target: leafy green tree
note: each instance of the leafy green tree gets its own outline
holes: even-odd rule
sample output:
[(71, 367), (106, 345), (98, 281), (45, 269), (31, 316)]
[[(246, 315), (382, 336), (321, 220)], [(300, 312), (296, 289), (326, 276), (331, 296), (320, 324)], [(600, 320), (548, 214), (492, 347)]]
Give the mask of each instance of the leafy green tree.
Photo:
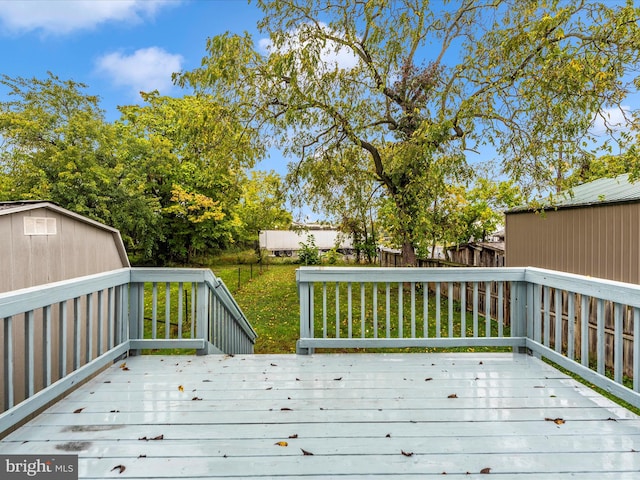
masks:
[(377, 209), (382, 191), (370, 169), (369, 158), (356, 146), (339, 152), (340, 157), (325, 157), (319, 162), (304, 162), (290, 172), (287, 178), (288, 183), (296, 187), (291, 195), (293, 204), (300, 207), (310, 206), (313, 212), (321, 215), (337, 225), (343, 234), (351, 238), (358, 262), (363, 256), (371, 264), (377, 255), (377, 234), (376, 229)]
[(464, 180), (465, 151), (489, 142), (495, 146), (503, 159), (503, 168), (516, 180), (528, 179), (533, 184), (545, 183), (554, 144), (583, 137), (596, 113), (623, 101), (632, 84), (625, 82), (639, 60), (638, 10), (632, 6), (582, 0), (540, 2), (487, 0), (466, 0), (438, 5), (437, 12), (427, 0), (344, 2), (327, 3), (321, 0), (261, 0), (266, 15), (260, 25), (269, 38), (267, 55), (257, 52), (250, 37), (225, 34), (209, 40), (201, 68), (177, 76), (178, 82), (202, 92), (214, 92), (250, 114), (245, 120), (268, 130), (272, 139), (298, 160), (293, 168), (308, 163), (319, 168), (326, 157), (339, 157), (342, 150), (356, 146), (370, 156), (370, 173), (383, 185), (395, 211), (405, 262), (414, 263), (419, 231), (417, 208), (430, 202), (423, 190), (436, 190), (445, 178), (447, 183)]
[(152, 256), (157, 262), (189, 262), (196, 256), (213, 249), (224, 249), (236, 241), (241, 224), (234, 213), (242, 194), (243, 185), (246, 180), (245, 171), (253, 166), (262, 149), (252, 132), (239, 125), (232, 112), (218, 104), (213, 97), (204, 95), (177, 98), (161, 96), (156, 92), (142, 94), (146, 105), (120, 107), (122, 115), (119, 123), (138, 143), (136, 154), (127, 159), (131, 169), (144, 178), (144, 197), (153, 198), (159, 208), (160, 219)]
[(147, 248), (149, 228), (153, 228), (155, 205), (143, 197), (138, 180), (131, 175), (124, 152), (135, 143), (121, 129), (105, 121), (98, 98), (85, 92), (87, 86), (70, 80), (62, 80), (51, 73), (44, 79), (1, 76), (0, 84), (7, 89), (7, 100), (0, 103), (0, 175), (0, 200), (17, 200), (32, 199), (53, 201), (63, 207), (119, 229), (128, 248)]
[(241, 197), (234, 212), (241, 224), (238, 241), (242, 244), (256, 247), (260, 230), (275, 229), (288, 229), (292, 222), (292, 215), (285, 207), (286, 199), (281, 177), (275, 172), (251, 171), (248, 179), (243, 183)]

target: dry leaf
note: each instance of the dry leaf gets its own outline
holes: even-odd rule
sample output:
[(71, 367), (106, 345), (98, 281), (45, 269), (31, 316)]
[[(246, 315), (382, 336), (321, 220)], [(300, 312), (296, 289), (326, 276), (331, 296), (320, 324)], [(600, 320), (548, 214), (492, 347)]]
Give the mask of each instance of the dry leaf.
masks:
[(406, 452), (403, 450), (401, 450), (402, 455), (409, 457), (413, 456), (414, 453), (412, 452)]
[(124, 362), (118, 367), (122, 369), (128, 368), (127, 367), (126, 362)]
[(458, 398), (457, 394), (453, 393), (455, 394), (451, 394), (446, 398)]
[(292, 409), (287, 407), (284, 407), (279, 410), (283, 411), (292, 411)]
[(184, 392), (184, 388), (181, 384), (180, 386), (179, 384), (178, 389), (180, 392)]
[(298, 438), (298, 434), (293, 434), (288, 437), (290, 439), (296, 439)]
[(76, 414), (81, 413), (84, 409), (86, 407), (81, 407), (83, 408), (79, 408), (73, 411), (75, 412), (72, 413)]
[(425, 381), (431, 381), (434, 379), (431, 377), (427, 377), (429, 378), (425, 378)]
[(332, 379), (335, 381), (339, 381), (342, 380), (342, 377), (340, 377)]
[(121, 474), (126, 470), (126, 467), (123, 465), (118, 465), (111, 469), (111, 471), (118, 470), (118, 473)]
[(558, 425), (561, 425), (565, 423), (565, 420), (561, 418), (554, 418), (556, 419), (550, 418), (545, 418), (545, 421), (551, 421)]
[(164, 439), (164, 435), (162, 434), (152, 438), (149, 438), (145, 436), (138, 439), (138, 440), (151, 441), (163, 440)]
[(280, 441), (273, 444), (275, 445), (283, 447), (287, 447), (288, 446), (288, 442), (284, 441)]
[(305, 450), (301, 448), (301, 450), (304, 456), (314, 455), (313, 453)]
[(202, 401), (202, 398), (196, 396), (192, 398), (192, 401)]
[(487, 468), (483, 468), (480, 472), (482, 474), (489, 474), (491, 470), (491, 468), (489, 467), (485, 467)]

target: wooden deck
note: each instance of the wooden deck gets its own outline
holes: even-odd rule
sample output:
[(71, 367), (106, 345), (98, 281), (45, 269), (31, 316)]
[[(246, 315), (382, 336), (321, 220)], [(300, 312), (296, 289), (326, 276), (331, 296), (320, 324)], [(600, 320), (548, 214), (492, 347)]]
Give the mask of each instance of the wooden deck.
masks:
[(452, 478), (486, 478), (485, 473), (504, 479), (640, 479), (640, 419), (533, 357), (515, 354), (319, 354), (310, 356), (270, 355), (133, 357), (116, 364), (0, 442), (2, 454), (79, 454), (79, 478), (170, 478), (174, 479), (287, 477), (362, 478), (376, 475)]

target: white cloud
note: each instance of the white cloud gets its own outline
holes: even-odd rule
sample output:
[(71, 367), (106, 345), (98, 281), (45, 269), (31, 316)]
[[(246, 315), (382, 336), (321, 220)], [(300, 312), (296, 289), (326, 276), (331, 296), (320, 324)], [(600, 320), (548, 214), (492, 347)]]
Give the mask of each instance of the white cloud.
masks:
[(599, 135), (604, 134), (610, 130), (615, 132), (628, 129), (630, 125), (631, 111), (631, 107), (627, 106), (620, 106), (622, 107), (608, 108), (598, 113), (593, 120), (592, 133)]
[(7, 31), (18, 33), (37, 31), (52, 34), (67, 34), (77, 30), (91, 29), (102, 23), (113, 21), (134, 23), (140, 21), (145, 17), (152, 16), (156, 11), (165, 6), (178, 3), (174, 0), (31, 0), (29, 1), (2, 1), (0, 7), (0, 22)]
[[(358, 63), (358, 57), (351, 51), (347, 47), (341, 46), (336, 43), (328, 40), (325, 46), (320, 53), (320, 61), (329, 68), (336, 67), (343, 70), (349, 70), (355, 67)], [(308, 32), (316, 28), (315, 25), (305, 24), (289, 32), (286, 44), (279, 49), (283, 52), (294, 51), (303, 48), (305, 40), (315, 37)], [(271, 53), (274, 49), (271, 40), (266, 38), (261, 38), (258, 43), (259, 48), (266, 53)], [(319, 23), (321, 28), (328, 31), (327, 25), (323, 23)]]
[(115, 52), (107, 54), (99, 58), (97, 62), (97, 71), (110, 77), (115, 85), (129, 88), (135, 97), (140, 91), (149, 92), (156, 89), (162, 94), (167, 94), (173, 86), (171, 79), (172, 73), (180, 71), (183, 60), (181, 55), (169, 53), (159, 47), (151, 47), (137, 50), (131, 55)]

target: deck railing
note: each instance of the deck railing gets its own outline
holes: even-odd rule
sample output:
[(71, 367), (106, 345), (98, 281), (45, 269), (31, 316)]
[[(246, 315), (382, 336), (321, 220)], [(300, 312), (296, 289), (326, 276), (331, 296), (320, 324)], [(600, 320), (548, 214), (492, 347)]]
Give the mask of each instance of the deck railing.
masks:
[[(300, 338), (297, 344), (298, 354), (309, 354), (317, 348), (446, 348), (511, 347), (546, 358), (630, 403), (640, 407), (640, 341), (632, 341), (640, 338), (640, 286), (533, 268), (369, 268), (303, 267), (297, 273), (300, 301)], [(498, 302), (497, 308), (491, 308), (492, 297)]]
[(0, 434), (87, 378), (127, 354), (138, 354), (141, 350), (168, 349), (190, 349), (201, 353), (253, 353), (253, 345), (257, 336), (223, 282), (207, 269), (127, 268), (0, 294), (0, 350), (0, 398), (3, 407), (0, 416)]

